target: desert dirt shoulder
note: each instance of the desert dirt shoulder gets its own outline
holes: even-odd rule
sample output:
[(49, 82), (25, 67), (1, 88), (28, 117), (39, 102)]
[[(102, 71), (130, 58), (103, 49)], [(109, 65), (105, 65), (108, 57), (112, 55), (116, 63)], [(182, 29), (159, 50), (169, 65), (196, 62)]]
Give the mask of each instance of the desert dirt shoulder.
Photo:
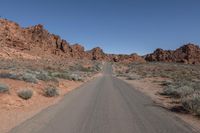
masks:
[[(59, 93), (60, 95), (56, 97), (47, 97), (43, 96), (41, 90), (47, 85), (43, 82), (40, 82), (37, 84), (28, 83), (23, 81), (18, 81), (10, 79), (0, 79), (1, 84), (2, 83), (6, 83), (11, 87), (11, 91), (9, 93), (5, 94), (0, 94), (0, 120), (1, 122), (0, 127), (0, 131), (1, 133), (5, 133), (16, 126), (28, 119), (32, 117), (46, 108), (55, 104), (59, 102), (66, 94), (84, 84), (84, 82), (74, 81), (64, 80), (64, 79), (59, 81)], [(16, 92), (18, 88), (34, 88), (33, 94), (32, 98), (28, 100), (24, 100), (18, 97), (16, 93)], [(88, 80), (85, 82), (87, 82), (99, 76), (101, 76), (101, 74), (100, 73), (93, 76)]]
[(169, 98), (168, 96), (164, 96), (159, 94), (162, 92), (163, 88), (159, 83), (166, 80), (165, 78), (158, 78), (160, 77), (154, 78), (146, 78), (135, 80), (127, 80), (126, 78), (122, 77), (117, 77), (119, 78), (132, 86), (137, 90), (143, 93), (151, 98), (154, 102), (157, 105), (168, 110), (173, 111), (176, 116), (190, 125), (194, 128), (194, 130), (199, 132), (200, 130), (200, 119), (190, 114), (184, 113), (185, 112), (180, 112), (177, 110), (172, 110), (174, 109), (173, 107), (179, 106), (176, 101), (176, 99)]

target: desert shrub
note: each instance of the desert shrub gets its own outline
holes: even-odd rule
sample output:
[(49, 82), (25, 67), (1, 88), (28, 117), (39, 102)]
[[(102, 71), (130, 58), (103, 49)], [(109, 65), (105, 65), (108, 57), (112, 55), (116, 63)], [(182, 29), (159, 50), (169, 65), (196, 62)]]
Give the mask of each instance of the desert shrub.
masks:
[(22, 89), (24, 90), (20, 90), (18, 93), (18, 96), (23, 99), (26, 100), (30, 99), (32, 97), (33, 93), (33, 91), (29, 89)]
[(26, 73), (22, 75), (22, 79), (27, 82), (33, 83), (37, 83), (37, 80), (36, 75), (30, 73)]
[(136, 78), (129, 76), (125, 79), (130, 80), (136, 80), (134, 79)]
[(175, 86), (171, 85), (168, 86), (164, 88), (162, 93), (160, 94), (165, 95), (166, 95), (174, 97), (179, 97), (179, 93), (177, 88)]
[(92, 72), (96, 71), (95, 68), (91, 67), (80, 67), (79, 71), (86, 72)]
[(71, 74), (71, 76), (72, 80), (77, 81), (83, 81), (82, 76), (81, 78), (79, 74)]
[(97, 64), (99, 65), (95, 65), (95, 70), (97, 71), (101, 71), (103, 68), (101, 64)]
[(11, 74), (9, 73), (0, 73), (0, 77), (3, 78), (10, 78)]
[(185, 97), (194, 93), (195, 91), (192, 87), (188, 86), (183, 86), (179, 88), (178, 87), (178, 92), (180, 97)]
[(194, 82), (192, 88), (193, 86), (194, 90), (200, 91), (200, 82)]
[(84, 66), (80, 64), (76, 64), (76, 65), (70, 67), (69, 69), (70, 71), (74, 71), (89, 72), (97, 72), (102, 70), (102, 65), (99, 63), (95, 63), (90, 67), (84, 67)]
[(172, 84), (173, 82), (170, 80), (164, 80), (166, 81), (162, 81), (161, 85), (164, 86), (168, 86)]
[(120, 77), (128, 77), (128, 75), (123, 73), (119, 73), (115, 76)]
[(8, 92), (9, 91), (9, 87), (7, 85), (0, 83), (0, 93)]
[(200, 116), (200, 95), (195, 93), (196, 94), (193, 94), (189, 96), (182, 98), (182, 104), (185, 109), (194, 113)]
[(91, 71), (97, 72), (101, 71), (103, 67), (101, 63), (95, 63), (91, 69)]
[(57, 88), (55, 87), (49, 87), (45, 89), (44, 90), (44, 95), (47, 97), (52, 97), (60, 95), (59, 94), (59, 92)]
[(170, 85), (166, 87), (165, 87), (162, 93), (161, 94), (170, 96), (178, 98), (186, 96), (191, 94), (194, 93), (195, 90), (190, 86), (185, 85), (183, 86), (178, 86)]
[(136, 80), (140, 79), (140, 76), (136, 75), (129, 75), (129, 77), (128, 75), (126, 79), (129, 80)]
[(50, 74), (52, 75), (50, 76), (55, 77), (68, 80), (81, 81), (83, 81), (82, 77), (81, 76), (80, 77), (81, 73), (75, 73), (61, 72), (55, 72)]
[(21, 80), (21, 79), (20, 75), (12, 73), (8, 73), (4, 72), (5, 73), (0, 73), (0, 78), (9, 78), (10, 79)]
[(88, 69), (79, 64), (75, 64), (75, 65), (69, 67), (69, 70), (72, 71), (87, 71)]
[(71, 78), (69, 73), (65, 72), (54, 72), (50, 74), (52, 75), (50, 76), (59, 78), (63, 79), (72, 80), (72, 78)]
[(36, 78), (43, 81), (48, 81), (52, 79), (49, 75), (48, 72), (42, 71), (40, 72), (37, 74), (36, 73)]

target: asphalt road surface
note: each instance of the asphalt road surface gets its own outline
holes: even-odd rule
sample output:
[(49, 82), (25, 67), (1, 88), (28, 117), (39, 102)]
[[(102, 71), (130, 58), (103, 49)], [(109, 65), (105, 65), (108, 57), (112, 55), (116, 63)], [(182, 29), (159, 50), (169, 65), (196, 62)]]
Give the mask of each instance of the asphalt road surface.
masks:
[(97, 78), (83, 85), (82, 86), (66, 95), (62, 101), (57, 104), (46, 109), (32, 118), (28, 120), (12, 130), (11, 133), (193, 133), (191, 127), (176, 117), (171, 113), (155, 105), (150, 98), (139, 92), (129, 85), (123, 81), (112, 76), (112, 69), (110, 64), (106, 64), (104, 68), (103, 76)]

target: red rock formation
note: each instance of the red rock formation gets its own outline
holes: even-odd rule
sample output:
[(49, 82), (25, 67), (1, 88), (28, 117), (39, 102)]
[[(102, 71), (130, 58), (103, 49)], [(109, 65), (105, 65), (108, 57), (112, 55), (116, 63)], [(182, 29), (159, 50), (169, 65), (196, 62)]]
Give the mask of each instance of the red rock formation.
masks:
[(57, 35), (52, 34), (48, 32), (48, 31), (44, 29), (43, 25), (39, 24), (38, 25), (25, 28), (20, 27), (17, 23), (4, 19), (0, 19), (0, 46), (3, 47), (8, 47), (16, 49), (25, 51), (30, 54), (32, 55), (36, 55), (43, 58), (45, 57), (50, 58), (56, 58), (52, 55), (55, 55), (59, 57), (69, 58), (80, 59), (101, 60), (112, 61), (121, 62), (119, 61), (127, 62), (140, 61), (144, 61), (142, 58), (137, 55), (111, 55), (105, 54), (101, 48), (97, 47), (92, 49), (93, 50), (86, 51), (85, 52), (84, 47), (78, 44), (71, 45), (66, 41), (62, 39)]
[(94, 48), (91, 50), (87, 52), (89, 56), (90, 59), (95, 60), (109, 60), (107, 56), (100, 47), (95, 47), (97, 48)]
[(174, 50), (168, 50), (156, 49), (152, 54), (148, 54), (145, 59), (148, 61), (154, 61), (171, 62), (178, 62), (188, 64), (200, 64), (200, 50), (199, 46), (190, 43), (188, 44), (183, 46), (173, 51)]
[[(63, 58), (83, 59), (98, 60), (102, 60), (120, 62), (127, 62), (125, 63), (134, 62), (145, 62), (145, 60), (141, 57), (136, 54), (126, 55), (117, 55), (105, 54), (101, 48), (97, 47), (89, 51), (85, 51), (83, 46), (78, 44), (70, 45), (67, 41), (62, 39), (57, 35), (52, 34), (47, 31), (41, 24), (25, 28), (20, 27), (17, 23), (4, 19), (0, 19), (0, 44), (1, 48), (5, 47), (20, 50), (31, 55), (36, 55), (42, 58), (54, 58), (58, 57), (59, 58), (63, 57)], [(171, 50), (166, 50), (158, 49), (153, 53), (146, 56), (145, 59), (148, 61), (152, 61), (175, 62), (181, 62), (189, 64), (200, 64), (200, 50), (199, 46), (192, 44), (187, 44), (173, 51)]]
[(129, 63), (135, 62), (142, 63), (146, 62), (145, 59), (138, 55), (134, 53), (135, 54), (127, 55), (115, 55), (111, 56), (114, 58), (112, 58), (114, 62), (118, 62)]
[(62, 39), (57, 35), (52, 34), (48, 32), (48, 31), (44, 29), (43, 25), (39, 24), (38, 25), (25, 28), (21, 28), (17, 23), (4, 19), (0, 19), (0, 45), (6, 47), (14, 48), (16, 49), (25, 51), (30, 53), (30, 54), (39, 56), (43, 58), (45, 57), (49, 58), (53, 58), (52, 54), (53, 55), (66, 58), (83, 59), (98, 60), (102, 60), (120, 62), (120, 61), (125, 62), (130, 62), (139, 61), (144, 62), (144, 59), (137, 55), (113, 55), (105, 54), (101, 48), (97, 47), (92, 49), (93, 50), (86, 51), (85, 52), (84, 47), (78, 44), (71, 45), (66, 41)]

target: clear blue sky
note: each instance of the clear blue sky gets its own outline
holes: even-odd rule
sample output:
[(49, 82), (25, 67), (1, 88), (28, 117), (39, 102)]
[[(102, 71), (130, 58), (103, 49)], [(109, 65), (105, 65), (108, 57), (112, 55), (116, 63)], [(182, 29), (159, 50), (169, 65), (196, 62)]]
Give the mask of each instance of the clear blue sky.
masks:
[(99, 46), (104, 49), (105, 52), (110, 53), (137, 53), (141, 55), (151, 52), (156, 48), (170, 49), (174, 49), (185, 43), (190, 42), (200, 44), (200, 0), (1, 0), (0, 5), (0, 16), (17, 22), (24, 27), (37, 24), (39, 23), (44, 25), (51, 33), (57, 34), (71, 43), (79, 43), (85, 46), (86, 49), (90, 49), (94, 47)]

